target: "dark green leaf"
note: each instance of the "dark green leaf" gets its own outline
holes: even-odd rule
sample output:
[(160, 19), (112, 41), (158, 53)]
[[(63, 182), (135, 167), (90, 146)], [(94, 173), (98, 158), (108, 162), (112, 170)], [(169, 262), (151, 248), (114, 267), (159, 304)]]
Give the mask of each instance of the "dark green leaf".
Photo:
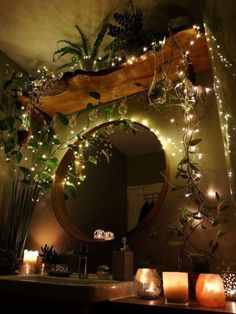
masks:
[(0, 120), (0, 130), (4, 131), (5, 130), (12, 130), (13, 128), (14, 123), (14, 119), (12, 117), (8, 117), (2, 120)]
[(65, 192), (64, 194), (64, 200), (68, 200), (69, 198), (67, 194)]
[(222, 232), (220, 231), (217, 236), (217, 238), (220, 238), (226, 235), (227, 234), (229, 233), (227, 232)]
[(46, 163), (50, 169), (55, 170), (56, 170), (58, 163), (58, 159), (56, 157), (46, 160)]
[(80, 181), (84, 181), (85, 179), (84, 175), (81, 174), (79, 177)]
[(76, 196), (77, 190), (76, 186), (72, 183), (68, 183), (66, 186), (66, 190), (67, 188), (68, 190), (72, 195), (74, 198)]
[(30, 180), (24, 179), (21, 181), (24, 185), (29, 186), (30, 186), (31, 182)]
[(211, 247), (211, 254), (212, 254), (217, 250), (219, 246), (219, 242), (215, 241), (217, 242), (214, 241), (212, 246)]
[(16, 138), (12, 137), (9, 137), (5, 143), (5, 153), (8, 153), (14, 149), (16, 145)]
[(87, 110), (89, 111), (93, 110), (96, 106), (95, 107), (92, 103), (88, 103), (87, 106)]
[(183, 244), (183, 242), (179, 241), (169, 241), (168, 244), (174, 246), (182, 246)]
[(39, 147), (39, 146), (38, 142), (33, 141), (35, 140), (30, 140), (30, 143), (29, 141), (28, 146), (34, 148), (34, 149), (38, 149)]
[(221, 211), (223, 211), (229, 208), (231, 206), (227, 205), (225, 205), (221, 207), (220, 210)]
[(42, 171), (41, 174), (42, 178), (47, 181), (51, 181), (52, 179), (52, 177), (50, 173), (46, 171)]
[(215, 222), (212, 223), (212, 226), (216, 226), (219, 225), (219, 221), (217, 219), (213, 221)]
[(110, 106), (106, 108), (105, 107), (106, 119), (109, 120), (112, 118), (115, 106), (113, 105), (111, 106)]
[(220, 196), (216, 190), (215, 194), (217, 201), (220, 201), (221, 200)]
[(95, 157), (91, 156), (89, 156), (88, 161), (96, 165), (97, 163), (97, 159)]
[(224, 218), (219, 222), (222, 224), (227, 224), (228, 222), (229, 221), (225, 218)]
[(62, 144), (61, 143), (61, 141), (57, 138), (53, 138), (52, 142), (53, 140), (53, 144), (58, 145)]
[(195, 146), (199, 144), (202, 140), (201, 138), (198, 138), (191, 140), (189, 143), (190, 146)]
[(20, 171), (25, 175), (29, 175), (30, 173), (30, 169), (29, 169), (25, 167), (21, 166), (20, 168), (19, 166)]
[(23, 156), (21, 152), (19, 152), (16, 154), (16, 158), (18, 165), (21, 161)]
[(100, 93), (96, 91), (93, 91), (89, 92), (89, 95), (94, 98), (98, 100), (100, 100)]
[(69, 121), (67, 117), (63, 114), (59, 112), (56, 112), (58, 118), (62, 124), (67, 125), (69, 124)]
[(175, 179), (178, 179), (179, 178), (181, 173), (180, 172), (179, 170), (176, 174)]
[(135, 85), (139, 87), (144, 87), (145, 89), (145, 85), (144, 85), (140, 83), (136, 82)]

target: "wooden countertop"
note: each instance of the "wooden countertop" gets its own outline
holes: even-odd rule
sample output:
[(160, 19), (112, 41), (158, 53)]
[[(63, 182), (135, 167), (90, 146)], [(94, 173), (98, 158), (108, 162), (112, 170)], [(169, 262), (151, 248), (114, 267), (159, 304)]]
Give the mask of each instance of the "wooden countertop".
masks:
[(207, 307), (199, 305), (196, 300), (191, 300), (188, 305), (165, 304), (163, 298), (160, 298), (152, 300), (147, 300), (141, 299), (137, 297), (129, 297), (125, 298), (116, 299), (111, 301), (115, 306), (116, 308), (121, 310), (125, 308), (129, 314), (132, 313), (186, 313), (188, 312), (192, 314), (199, 313), (205, 314), (210, 313), (236, 313), (236, 302), (226, 301), (226, 306), (223, 308), (219, 308)]

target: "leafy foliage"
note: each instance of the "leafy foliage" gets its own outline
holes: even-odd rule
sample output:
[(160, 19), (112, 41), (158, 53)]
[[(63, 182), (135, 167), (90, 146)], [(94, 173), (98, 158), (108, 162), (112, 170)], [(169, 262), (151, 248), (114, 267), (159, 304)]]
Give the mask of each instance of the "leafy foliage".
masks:
[(151, 41), (147, 37), (147, 35), (143, 28), (143, 11), (139, 8), (134, 8), (131, 1), (132, 12), (116, 13), (113, 16), (116, 22), (116, 25), (112, 24), (109, 24), (109, 28), (108, 33), (113, 39), (111, 43), (106, 47), (106, 50), (111, 50), (113, 53), (120, 52), (131, 54), (138, 54), (142, 53), (142, 47)]
[(55, 264), (59, 262), (59, 256), (55, 249), (54, 250), (53, 245), (49, 247), (46, 243), (43, 248), (42, 246), (41, 249), (41, 253), (39, 253), (39, 255), (42, 259), (43, 264), (44, 263)]
[(81, 41), (80, 43), (74, 43), (70, 41), (66, 40), (59, 40), (58, 43), (63, 43), (68, 45), (61, 48), (54, 52), (53, 57), (53, 61), (55, 62), (59, 59), (66, 55), (71, 55), (71, 59), (70, 62), (64, 64), (58, 68), (58, 70), (73, 68), (75, 67), (82, 70), (89, 71), (100, 70), (106, 68), (110, 66), (110, 60), (109, 55), (105, 55), (105, 56), (101, 58), (98, 56), (101, 44), (106, 34), (108, 28), (108, 24), (104, 23), (101, 28), (92, 46), (88, 39), (79, 26), (75, 25), (76, 30), (78, 31)]

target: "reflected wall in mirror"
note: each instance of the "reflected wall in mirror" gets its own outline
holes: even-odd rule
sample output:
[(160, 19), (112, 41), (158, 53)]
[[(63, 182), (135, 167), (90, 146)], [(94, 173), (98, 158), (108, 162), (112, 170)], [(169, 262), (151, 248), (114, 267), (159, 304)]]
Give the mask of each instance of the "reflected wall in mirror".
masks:
[[(53, 208), (58, 220), (66, 231), (73, 236), (85, 241), (92, 241), (94, 230), (99, 229), (113, 232), (117, 238), (134, 233), (147, 223), (156, 215), (164, 200), (167, 191), (168, 185), (162, 173), (168, 174), (169, 170), (166, 155), (157, 136), (146, 127), (136, 122), (128, 125), (126, 121), (119, 120), (103, 124), (86, 134), (87, 142), (82, 146), (80, 140), (76, 144), (79, 151), (75, 154), (70, 150), (66, 153), (60, 164), (53, 184), (52, 195)], [(80, 156), (83, 148), (83, 158)], [(78, 187), (75, 191), (74, 186)]]

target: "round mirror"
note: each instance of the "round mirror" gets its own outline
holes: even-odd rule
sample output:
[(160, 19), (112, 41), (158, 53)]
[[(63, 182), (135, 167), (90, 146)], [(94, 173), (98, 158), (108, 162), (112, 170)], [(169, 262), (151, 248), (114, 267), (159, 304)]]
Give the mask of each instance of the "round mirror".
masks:
[(74, 237), (87, 242), (93, 241), (94, 231), (98, 229), (113, 232), (116, 239), (124, 236), (128, 236), (136, 232), (150, 221), (158, 212), (166, 196), (168, 184), (164, 177), (163, 172), (168, 178), (169, 170), (166, 155), (157, 136), (146, 127), (136, 122), (130, 124), (124, 119), (103, 124), (87, 133), (71, 147), (62, 160), (55, 176), (52, 188), (52, 201), (54, 212), (59, 222), (66, 232)]

